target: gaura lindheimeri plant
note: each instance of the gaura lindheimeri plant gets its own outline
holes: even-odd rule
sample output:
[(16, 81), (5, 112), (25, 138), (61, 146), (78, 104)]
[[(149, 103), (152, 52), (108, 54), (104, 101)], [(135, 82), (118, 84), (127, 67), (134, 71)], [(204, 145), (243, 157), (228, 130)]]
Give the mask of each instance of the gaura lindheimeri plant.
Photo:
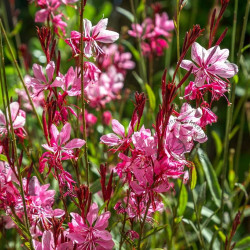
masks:
[[(35, 5), (38, 9), (34, 17), (35, 21), (43, 26), (36, 28), (40, 47), (38, 61), (31, 65), (31, 60), (27, 60), (28, 46), (21, 45), (20, 58), (16, 59), (9, 39), (0, 21), (0, 77), (3, 108), (0, 112), (0, 186), (1, 236), (13, 236), (16, 232), (21, 236), (17, 248), (41, 250), (148, 249), (188, 249), (192, 246), (196, 249), (240, 249), (249, 238), (239, 240), (241, 233), (237, 229), (249, 211), (247, 190), (250, 182), (248, 177), (243, 184), (237, 182), (233, 166), (234, 152), (229, 157), (229, 177), (226, 178), (228, 160), (222, 157), (222, 144), (228, 150), (216, 132), (209, 133), (213, 124), (222, 120), (220, 112), (216, 112), (216, 100), (229, 105), (228, 114), (234, 103), (235, 80), (238, 68), (233, 59), (228, 62), (229, 50), (224, 48), (223, 40), (226, 36), (227, 29), (217, 38), (220, 22), (230, 0), (221, 0), (220, 5), (211, 12), (208, 34), (197, 24), (190, 28), (184, 36), (180, 35), (181, 13), (185, 8), (185, 1), (177, 1), (173, 17), (167, 14), (159, 2), (149, 6), (143, 0), (138, 7), (134, 1), (130, 1), (132, 13), (118, 6), (117, 11), (124, 14), (132, 21), (121, 29), (121, 35), (108, 25), (106, 14), (93, 25), (87, 18), (94, 6), (86, 0), (35, 0)], [(24, 89), (18, 88), (13, 92), (10, 88), (8, 72), (4, 59), (3, 41), (7, 48)], [(211, 144), (211, 137), (215, 138), (217, 151), (213, 168), (205, 151)], [(172, 40), (177, 42), (177, 60), (174, 64), (169, 57)], [(235, 120), (228, 115), (227, 131)], [(26, 74), (23, 78), (19, 63), (24, 65)], [(170, 62), (169, 68), (164, 69), (164, 60)], [(15, 246), (13, 241), (5, 246)], [(105, 1), (103, 10), (109, 6)], [(221, 185), (217, 178), (221, 174)], [(233, 137), (233, 130), (228, 136)], [(128, 98), (134, 98), (132, 103)]]

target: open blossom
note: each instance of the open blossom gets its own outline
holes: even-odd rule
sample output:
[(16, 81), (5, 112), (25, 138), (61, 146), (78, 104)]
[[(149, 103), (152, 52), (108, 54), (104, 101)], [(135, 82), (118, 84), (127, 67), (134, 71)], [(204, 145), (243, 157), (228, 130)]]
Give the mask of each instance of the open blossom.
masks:
[(33, 69), (34, 77), (30, 77), (28, 75), (25, 79), (25, 84), (33, 89), (34, 96), (38, 96), (42, 91), (47, 90), (51, 88), (51, 84), (53, 80), (53, 77), (55, 69), (55, 63), (52, 61), (48, 63), (48, 64), (46, 67), (46, 71), (47, 79), (43, 71), (42, 65), (34, 64), (32, 68)]
[(207, 50), (200, 45), (196, 41), (192, 46), (191, 55), (193, 62), (189, 60), (183, 60), (181, 63), (181, 67), (187, 70), (190, 70), (192, 66), (192, 72), (195, 76), (195, 82), (196, 86), (200, 87), (204, 85), (206, 80), (207, 83), (217, 82), (221, 85), (225, 84), (221, 78), (230, 78), (237, 74), (238, 70), (237, 64), (230, 63), (226, 61), (229, 55), (229, 49), (222, 49), (221, 50), (219, 46), (215, 46)]
[(202, 110), (199, 108), (194, 110), (189, 104), (185, 103), (181, 106), (181, 111), (178, 117), (171, 116), (169, 122), (168, 129), (166, 135), (166, 147), (169, 151), (174, 153), (178, 155), (182, 155), (185, 153), (190, 152), (193, 147), (195, 141), (202, 143), (206, 141), (207, 137), (203, 130), (198, 124), (202, 115)]
[[(50, 219), (51, 220), (54, 217), (60, 218), (61, 217), (65, 214), (65, 211), (61, 209), (57, 209), (53, 210), (52, 206), (54, 202), (55, 190), (48, 190), (50, 184), (40, 185), (40, 184), (36, 176), (33, 176), (28, 182), (25, 178), (23, 181), (23, 184), (27, 191), (26, 197), (27, 203), (27, 208), (28, 216), (30, 217), (30, 221), (35, 224), (41, 221), (45, 229), (49, 227), (51, 223)], [(22, 206), (22, 203), (20, 203), (19, 210)]]
[(108, 220), (110, 217), (110, 212), (106, 212), (98, 216), (98, 207), (96, 203), (93, 203), (91, 206), (89, 211), (87, 215), (87, 221), (84, 220), (79, 214), (75, 213), (71, 213), (72, 219), (71, 223), (69, 223), (69, 234), (66, 236), (69, 238), (75, 243), (77, 244), (77, 249), (81, 250), (85, 250), (100, 249), (100, 250), (109, 249), (109, 250), (113, 249), (114, 243), (111, 234), (106, 230), (105, 230), (108, 226)]
[[(23, 127), (24, 127), (26, 118), (26, 115), (24, 111), (20, 109), (18, 102), (12, 102), (10, 105), (11, 118), (13, 126), (14, 132), (20, 136), (23, 137), (26, 133)], [(8, 129), (10, 130), (10, 123), (9, 118), (8, 107), (6, 110), (7, 120), (7, 122), (4, 114), (0, 109), (0, 135), (5, 134), (6, 134)], [(8, 123), (8, 128), (7, 126)]]
[[(94, 54), (97, 54), (96, 55), (104, 53), (100, 46), (99, 47), (98, 42), (105, 43), (112, 43), (118, 39), (119, 38), (119, 34), (117, 32), (106, 30), (108, 22), (108, 18), (104, 18), (99, 21), (96, 25), (92, 27), (92, 23), (88, 19), (84, 19), (84, 29), (83, 40), (85, 44), (84, 51), (84, 53), (86, 57), (90, 57)], [(81, 38), (81, 34), (80, 33), (76, 31), (72, 31), (71, 34), (71, 38), (66, 40), (67, 43), (72, 47), (73, 51), (74, 54), (78, 54), (80, 52), (79, 47), (80, 42)]]
[(71, 130), (71, 126), (70, 123), (66, 123), (61, 130), (61, 132), (59, 132), (57, 128), (53, 123), (51, 126), (50, 131), (51, 137), (50, 144), (43, 144), (42, 146), (46, 149), (52, 153), (58, 158), (64, 160), (66, 160), (74, 157), (73, 149), (77, 148), (81, 148), (85, 143), (85, 141), (81, 139), (76, 138), (69, 141), (70, 137)]
[(124, 84), (123, 82), (124, 80), (124, 76), (120, 73), (117, 72), (116, 67), (112, 65), (113, 66), (109, 67), (107, 72), (101, 74), (98, 81), (93, 84), (88, 84), (85, 90), (86, 95), (90, 103), (89, 103), (91, 107), (103, 107), (112, 100), (117, 99), (118, 95)]
[(117, 121), (118, 120), (113, 119), (112, 122), (112, 129), (114, 133), (106, 134), (108, 135), (103, 135), (100, 139), (103, 143), (111, 147), (118, 146), (117, 150), (122, 147), (125, 148), (128, 146), (131, 140), (129, 137), (131, 136), (132, 132), (130, 129), (127, 136), (125, 136), (125, 130), (124, 126)]
[(135, 63), (132, 60), (132, 54), (129, 52), (124, 52), (124, 48), (120, 45), (115, 44), (111, 44), (111, 45), (102, 47), (102, 48), (104, 52), (105, 53), (98, 56), (97, 61), (100, 66), (100, 68), (107, 70), (110, 66), (114, 65), (117, 69), (117, 71), (123, 73), (121, 74), (126, 75), (126, 71), (135, 67)]
[(142, 40), (141, 47), (142, 45), (143, 54), (148, 56), (152, 56), (152, 54), (156, 54), (157, 56), (161, 56), (163, 53), (165, 48), (169, 47), (168, 46), (166, 39), (170, 39), (171, 35), (170, 31), (174, 29), (174, 25), (173, 20), (169, 20), (167, 13), (161, 13), (163, 14), (156, 13), (155, 18), (154, 20), (150, 18), (146, 18), (141, 25), (139, 24), (132, 24), (132, 30), (128, 31), (129, 35), (133, 36), (134, 37), (140, 37)]
[(54, 27), (56, 33), (58, 34), (59, 29), (63, 32), (64, 36), (66, 34), (65, 27), (67, 27), (67, 23), (62, 20), (63, 15), (59, 9), (61, 5), (61, 4), (65, 4), (65, 5), (77, 2), (79, 0), (37, 0), (37, 5), (42, 9), (38, 11), (37, 10), (35, 17), (35, 22), (45, 23), (49, 20), (51, 20)]

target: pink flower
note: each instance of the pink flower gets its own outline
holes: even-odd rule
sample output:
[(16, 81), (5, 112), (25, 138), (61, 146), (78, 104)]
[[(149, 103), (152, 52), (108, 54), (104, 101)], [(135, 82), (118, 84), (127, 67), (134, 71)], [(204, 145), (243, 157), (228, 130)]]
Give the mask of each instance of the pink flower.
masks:
[[(100, 20), (97, 24), (97, 25), (92, 27), (92, 25), (90, 21), (86, 19), (84, 19), (84, 32), (83, 39), (85, 43), (84, 53), (86, 57), (90, 57), (94, 54), (93, 53), (97, 55), (101, 53), (105, 53), (103, 51), (97, 43), (97, 42), (106, 43), (112, 43), (118, 39), (119, 37), (119, 33), (107, 30), (106, 31), (108, 20), (109, 19), (105, 18)], [(76, 31), (72, 31), (71, 34), (71, 38), (66, 40), (66, 41), (73, 49), (74, 50), (74, 54), (76, 54), (80, 52), (78, 47), (80, 43), (81, 35), (80, 33)]]
[(187, 60), (183, 60), (181, 63), (181, 67), (187, 70), (189, 70), (193, 67), (192, 71), (195, 76), (195, 82), (196, 86), (200, 87), (204, 85), (205, 81), (208, 83), (213, 82), (223, 83), (223, 80), (220, 78), (230, 78), (234, 76), (238, 72), (238, 68), (236, 64), (225, 62), (229, 55), (229, 49), (223, 49), (221, 50), (219, 46), (215, 46), (207, 50), (200, 45), (196, 41), (192, 46), (191, 55), (192, 59), (195, 63), (191, 61)]
[(190, 152), (193, 147), (193, 141), (197, 141), (201, 143), (205, 142), (208, 138), (202, 129), (198, 124), (202, 115), (202, 110), (199, 108), (194, 110), (189, 104), (185, 103), (181, 106), (181, 111), (178, 117), (171, 116), (169, 122), (168, 128), (166, 136), (166, 147), (169, 152), (172, 152), (178, 155), (182, 155), (187, 152)]
[(72, 221), (69, 225), (69, 234), (66, 236), (69, 238), (75, 243), (77, 244), (77, 249), (86, 250), (98, 249), (102, 250), (107, 249), (112, 249), (114, 245), (111, 234), (105, 230), (108, 225), (108, 220), (110, 217), (110, 212), (106, 212), (102, 214), (98, 217), (98, 207), (96, 203), (93, 203), (91, 206), (89, 211), (87, 215), (87, 222), (81, 216), (76, 213), (71, 213)]
[[(21, 137), (25, 135), (26, 133), (23, 127), (24, 127), (25, 123), (25, 117), (26, 115), (24, 111), (20, 110), (20, 108), (18, 102), (14, 102), (10, 104), (11, 118), (13, 124), (13, 128), (17, 134), (21, 136)], [(10, 131), (10, 126), (9, 117), (8, 108), (6, 109), (7, 119), (7, 123), (6, 121), (4, 113), (0, 110), (0, 135), (8, 133), (7, 132), (7, 125), (8, 123), (8, 128)]]
[(62, 74), (60, 72), (54, 81), (50, 86), (51, 87), (61, 87), (62, 89), (67, 95), (72, 96), (76, 96), (81, 94), (81, 80), (77, 75), (77, 71), (72, 68), (74, 67), (70, 67), (65, 76)]
[(36, 13), (35, 18), (35, 22), (46, 22), (50, 15), (51, 14), (55, 13), (60, 6), (61, 4), (62, 3), (58, 0), (38, 0), (37, 3), (42, 9)]
[(103, 135), (100, 139), (103, 143), (107, 145), (112, 147), (115, 146), (119, 146), (115, 151), (119, 150), (120, 147), (126, 147), (129, 145), (130, 141), (129, 137), (131, 136), (132, 131), (129, 131), (128, 136), (125, 136), (125, 130), (124, 126), (117, 121), (118, 120), (113, 119), (112, 122), (112, 128), (114, 132), (106, 135)]
[(155, 26), (154, 31), (157, 35), (161, 35), (167, 38), (168, 37), (172, 35), (167, 31), (170, 31), (174, 29), (174, 24), (173, 20), (169, 20), (169, 18), (166, 12), (162, 13), (163, 14), (156, 13), (155, 18)]
[(121, 74), (126, 75), (126, 71), (135, 67), (135, 63), (131, 60), (133, 55), (129, 52), (124, 52), (124, 48), (120, 45), (114, 44), (109, 45), (111, 46), (105, 47), (107, 46), (102, 47), (104, 54), (100, 55), (97, 59), (98, 63), (100, 66), (100, 68), (108, 70), (109, 67), (113, 65), (117, 68), (117, 71), (123, 73)]
[(56, 33), (59, 34), (58, 30), (60, 29), (63, 33), (64, 37), (66, 33), (65, 28), (66, 26), (67, 28), (67, 23), (63, 21), (62, 20), (63, 14), (60, 14), (53, 16), (52, 22)]
[(54, 154), (57, 158), (61, 159), (62, 155), (63, 156), (63, 160), (69, 159), (74, 157), (73, 149), (77, 148), (81, 148), (85, 143), (85, 141), (81, 139), (76, 138), (69, 141), (70, 137), (71, 130), (71, 126), (70, 123), (66, 123), (61, 130), (61, 132), (58, 131), (57, 127), (53, 124), (51, 125), (50, 132), (51, 136), (50, 145), (46, 144), (41, 145), (46, 149)]
[(51, 88), (51, 82), (52, 82), (55, 69), (55, 65), (53, 61), (50, 61), (46, 67), (46, 71), (47, 77), (46, 79), (44, 72), (43, 74), (43, 70), (42, 66), (38, 65), (39, 64), (34, 64), (32, 68), (33, 69), (34, 77), (35, 78), (30, 77), (26, 77), (25, 82), (28, 87), (31, 86), (33, 90), (34, 94), (34, 96), (38, 96), (42, 91), (47, 90)]

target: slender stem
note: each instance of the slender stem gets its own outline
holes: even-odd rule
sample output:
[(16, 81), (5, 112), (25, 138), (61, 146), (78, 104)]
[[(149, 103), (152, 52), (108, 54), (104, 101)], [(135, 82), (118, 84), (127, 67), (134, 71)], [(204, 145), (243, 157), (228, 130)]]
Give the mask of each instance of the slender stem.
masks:
[(194, 195), (194, 191), (192, 189), (191, 191), (193, 200), (195, 213), (196, 215), (197, 222), (199, 234), (199, 238), (201, 246), (202, 246), (202, 249), (206, 249), (204, 241), (202, 234), (200, 223), (200, 218), (198, 214), (197, 206)]
[(231, 61), (234, 62), (235, 45), (236, 31), (237, 20), (238, 4), (238, 0), (235, 0), (234, 10), (233, 25), (232, 35), (231, 40), (232, 38), (231, 47)]
[(241, 150), (242, 143), (245, 120), (246, 105), (248, 93), (249, 81), (250, 83), (249, 78), (246, 82), (245, 92), (243, 105), (242, 107), (242, 111), (240, 117), (240, 126), (238, 138), (237, 143), (236, 153), (235, 160), (235, 171), (236, 175), (237, 175), (239, 167), (239, 163)]
[[(13, 126), (13, 122), (11, 116), (10, 103), (9, 99), (7, 83), (6, 79), (5, 68), (4, 56), (3, 51), (2, 41), (2, 37), (0, 34), (0, 52), (1, 62), (1, 66), (3, 69), (3, 80), (5, 93), (7, 104), (8, 113), (9, 117), (8, 119), (10, 124), (11, 132), (10, 130), (11, 139), (13, 144), (14, 156), (14, 162), (16, 162), (17, 169), (18, 173), (18, 177), (20, 186), (20, 192), (22, 199), (23, 206), (24, 208), (25, 224), (28, 234), (30, 238), (30, 244), (32, 249), (33, 249), (32, 238), (29, 229), (30, 228), (29, 223), (26, 206), (25, 197), (24, 193), (22, 177), (21, 172), (21, 166), (19, 166), (19, 164), (17, 152), (17, 148), (16, 139)], [(6, 125), (7, 131), (9, 126), (9, 125), (6, 119)], [(1, 25), (1, 21), (0, 19), (0, 23)]]
[[(224, 184), (226, 176), (228, 164), (229, 144), (229, 135), (231, 131), (232, 123), (233, 111), (234, 107), (236, 82), (233, 82), (231, 95), (229, 96), (229, 100), (231, 104), (232, 105), (228, 106), (227, 114), (226, 129), (224, 145), (224, 155), (223, 159), (224, 163), (223, 164), (223, 168), (221, 178), (222, 182), (222, 186), (221, 207), (221, 222), (220, 227), (222, 228), (223, 221), (224, 205), (224, 188), (225, 190)], [(247, 24), (249, 11), (250, 4), (250, 0), (248, 0), (245, 13), (242, 30), (241, 36), (239, 49), (237, 57), (237, 64), (239, 64), (241, 55), (242, 52), (241, 52), (244, 42)]]
[[(142, 42), (141, 39), (140, 35), (138, 34), (137, 35), (137, 43), (140, 56), (140, 61), (139, 59), (140, 65), (140, 66), (142, 73), (141, 77), (142, 77), (144, 83), (144, 87), (143, 91), (145, 91), (145, 86), (147, 82), (147, 78), (146, 67), (145, 60), (142, 52), (141, 43)], [(136, 26), (138, 22), (137, 23), (137, 19), (136, 12), (134, 2), (133, 0), (130, 0), (131, 9), (134, 16), (134, 21)], [(136, 31), (138, 33), (137, 28)]]
[(140, 246), (143, 234), (143, 230), (145, 225), (146, 219), (148, 212), (151, 200), (150, 201), (150, 197), (149, 200), (148, 200), (146, 209), (142, 223), (141, 222), (140, 232), (139, 236), (137, 249), (139, 250), (141, 249)]
[(87, 150), (87, 142), (86, 129), (85, 110), (84, 90), (84, 72), (83, 49), (83, 21), (84, 3), (86, 1), (82, 0), (81, 0), (80, 19), (80, 31), (81, 35), (80, 48), (81, 53), (80, 54), (81, 80), (81, 101), (82, 111), (83, 129), (83, 138), (85, 141), (86, 142), (84, 146), (84, 158), (86, 170), (86, 178), (87, 186), (89, 186), (89, 166)]
[(21, 71), (18, 65), (17, 60), (16, 60), (13, 52), (11, 46), (4, 28), (2, 22), (1, 18), (0, 21), (0, 28), (2, 31), (2, 33), (6, 42), (8, 48), (11, 56), (12, 60), (13, 61), (17, 71), (19, 77), (27, 95), (30, 103), (39, 123), (40, 126), (43, 131), (43, 126), (40, 117), (39, 117), (33, 102), (30, 95), (23, 78), (21, 72)]

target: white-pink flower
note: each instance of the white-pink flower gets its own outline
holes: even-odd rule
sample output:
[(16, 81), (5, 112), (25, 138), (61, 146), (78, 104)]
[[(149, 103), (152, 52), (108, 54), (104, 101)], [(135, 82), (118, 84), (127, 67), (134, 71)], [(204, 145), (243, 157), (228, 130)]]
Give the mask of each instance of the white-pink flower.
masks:
[(56, 155), (56, 157), (62, 158), (61, 157), (62, 155), (64, 160), (72, 158), (74, 156), (73, 151), (73, 149), (77, 148), (81, 148), (85, 143), (85, 141), (81, 139), (76, 138), (69, 141), (70, 137), (71, 130), (71, 126), (70, 123), (66, 123), (61, 130), (61, 132), (58, 131), (57, 127), (53, 124), (51, 125), (50, 132), (51, 136), (50, 145), (46, 144), (41, 145), (49, 151)]
[(229, 49), (222, 49), (221, 50), (219, 46), (215, 46), (207, 50), (196, 42), (192, 46), (191, 57), (194, 62), (187, 60), (183, 60), (180, 66), (185, 69), (190, 70), (193, 66), (192, 72), (195, 76), (195, 84), (199, 87), (203, 86), (206, 80), (208, 83), (213, 82), (223, 82), (222, 78), (230, 78), (237, 74), (238, 70), (237, 64), (230, 63), (226, 61), (229, 55)]
[(70, 233), (66, 236), (69, 238), (75, 243), (77, 244), (77, 249), (82, 250), (90, 250), (94, 249), (101, 250), (105, 250), (103, 249), (109, 250), (113, 249), (114, 243), (111, 234), (106, 230), (105, 230), (108, 226), (108, 220), (110, 217), (110, 212), (106, 212), (98, 216), (98, 207), (96, 203), (93, 203), (91, 206), (89, 211), (87, 215), (87, 222), (85, 222), (83, 218), (77, 213), (71, 213), (72, 221), (69, 225)]
[[(18, 102), (14, 102), (10, 104), (11, 120), (12, 120), (13, 128), (14, 130), (19, 129), (21, 129), (25, 135), (25, 133), (26, 133), (23, 127), (24, 127), (26, 118), (25, 117), (25, 112), (21, 110), (20, 109)], [(7, 125), (8, 123), (8, 127), (10, 130), (10, 126), (8, 109), (7, 107), (6, 111), (7, 117), (7, 122), (4, 114), (0, 109), (0, 135), (2, 134), (6, 134), (7, 132)]]

